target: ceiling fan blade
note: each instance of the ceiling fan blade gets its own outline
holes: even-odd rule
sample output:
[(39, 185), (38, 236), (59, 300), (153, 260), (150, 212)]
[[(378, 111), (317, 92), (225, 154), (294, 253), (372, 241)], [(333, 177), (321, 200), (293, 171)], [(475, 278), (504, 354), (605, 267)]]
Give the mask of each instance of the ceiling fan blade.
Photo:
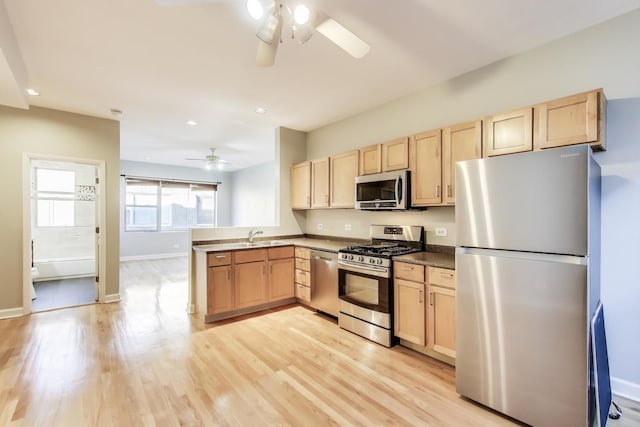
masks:
[(185, 160), (192, 161), (206, 161), (206, 159), (198, 158), (185, 158)]
[(315, 28), (317, 31), (355, 58), (362, 58), (369, 52), (370, 46), (349, 30), (330, 17), (327, 17), (323, 20)]
[(272, 44), (268, 44), (258, 38), (258, 45), (256, 59), (256, 65), (262, 67), (271, 67), (274, 63), (279, 41), (275, 40)]

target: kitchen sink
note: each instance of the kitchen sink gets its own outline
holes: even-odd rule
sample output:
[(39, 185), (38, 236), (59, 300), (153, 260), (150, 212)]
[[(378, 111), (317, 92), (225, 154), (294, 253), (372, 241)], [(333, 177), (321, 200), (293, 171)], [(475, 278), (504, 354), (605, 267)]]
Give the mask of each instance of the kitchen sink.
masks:
[(239, 243), (240, 246), (245, 247), (252, 247), (269, 246), (276, 245), (280, 243), (276, 241), (258, 241), (256, 242), (243, 242)]

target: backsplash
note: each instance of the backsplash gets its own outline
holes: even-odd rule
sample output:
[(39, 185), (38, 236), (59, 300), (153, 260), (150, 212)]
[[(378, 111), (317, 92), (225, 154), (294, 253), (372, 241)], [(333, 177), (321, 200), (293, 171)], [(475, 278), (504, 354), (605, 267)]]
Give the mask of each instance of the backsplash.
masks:
[[(349, 209), (341, 209), (307, 210), (306, 215), (306, 223), (305, 234), (348, 237), (359, 239), (367, 239), (369, 235), (369, 226), (373, 224), (422, 225), (426, 232), (426, 244), (449, 246), (455, 246), (455, 216), (454, 207), (433, 207), (426, 210), (392, 211), (364, 211)], [(446, 236), (436, 236), (436, 228), (446, 230)]]

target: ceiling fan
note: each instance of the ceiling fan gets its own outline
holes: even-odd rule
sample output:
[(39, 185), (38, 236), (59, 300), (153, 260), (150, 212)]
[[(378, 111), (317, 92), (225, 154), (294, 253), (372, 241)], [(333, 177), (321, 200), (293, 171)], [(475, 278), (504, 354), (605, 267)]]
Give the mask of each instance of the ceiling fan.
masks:
[(210, 147), (211, 154), (207, 155), (202, 158), (185, 158), (185, 160), (194, 161), (198, 161), (205, 162), (204, 167), (205, 169), (210, 170), (214, 168), (214, 167), (218, 169), (222, 169), (225, 164), (229, 164), (229, 162), (222, 159), (217, 155), (215, 153), (216, 147)]
[[(263, 67), (269, 67), (273, 65), (279, 44), (284, 40), (283, 31), (288, 31), (291, 38), (302, 44), (306, 43), (316, 31), (321, 34), (355, 58), (363, 58), (370, 50), (370, 46), (352, 32), (324, 13), (318, 10), (313, 10), (301, 1), (297, 1), (293, 10), (287, 6), (286, 0), (247, 0), (247, 8), (251, 17), (260, 22), (260, 26), (257, 32), (258, 44), (256, 59), (256, 65)], [(230, 0), (154, 0), (159, 4), (164, 6), (226, 1)]]

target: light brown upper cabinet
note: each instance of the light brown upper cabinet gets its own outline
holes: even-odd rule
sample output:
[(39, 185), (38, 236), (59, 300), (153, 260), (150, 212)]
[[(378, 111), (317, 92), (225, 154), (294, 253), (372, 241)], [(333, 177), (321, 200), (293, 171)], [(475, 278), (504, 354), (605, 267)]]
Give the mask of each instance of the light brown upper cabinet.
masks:
[(456, 163), (459, 161), (478, 159), (482, 157), (482, 122), (479, 120), (459, 124), (445, 128), (442, 130), (442, 177), (443, 193), (442, 202), (445, 204), (455, 204), (455, 175)]
[(588, 143), (596, 150), (605, 150), (604, 116), (606, 109), (606, 99), (602, 89), (595, 90), (566, 97), (540, 104), (535, 106), (537, 128), (534, 144), (536, 149), (544, 149), (577, 144)]
[(359, 163), (359, 175), (366, 175), (371, 174), (378, 173), (382, 172), (382, 149), (381, 144), (376, 144), (365, 147), (359, 148), (359, 155), (360, 159)]
[(408, 145), (409, 137), (403, 137), (390, 141), (388, 141), (382, 144), (382, 171), (385, 172), (409, 168), (409, 149)]
[(411, 164), (411, 190), (412, 206), (418, 206), (437, 205), (442, 203), (441, 192), (441, 180), (442, 150), (441, 129), (425, 132), (412, 136), (409, 144)]
[(487, 117), (484, 121), (485, 132), (484, 147), (484, 157), (488, 157), (507, 154), (529, 151), (533, 151), (533, 107), (528, 107), (511, 112)]
[(311, 208), (324, 208), (329, 207), (329, 185), (330, 177), (329, 179), (330, 168), (329, 157), (318, 159), (311, 161)]
[(307, 209), (311, 207), (311, 162), (307, 161), (293, 165), (291, 169), (291, 205), (292, 209)]
[(355, 150), (330, 157), (330, 208), (354, 208), (355, 204), (355, 178), (358, 174), (359, 170), (359, 150)]

